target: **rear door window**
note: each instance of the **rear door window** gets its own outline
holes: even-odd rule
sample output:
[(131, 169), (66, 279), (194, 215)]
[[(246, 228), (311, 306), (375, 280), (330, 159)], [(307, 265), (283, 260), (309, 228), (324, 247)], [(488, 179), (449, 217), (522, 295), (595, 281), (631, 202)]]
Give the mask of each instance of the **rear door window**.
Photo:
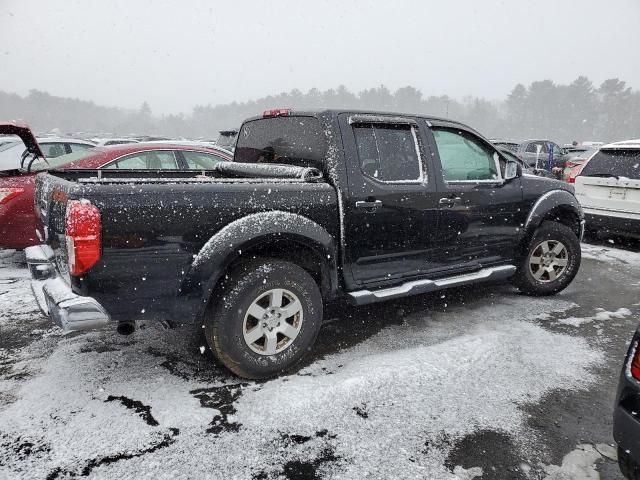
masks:
[(80, 152), (85, 151), (94, 147), (93, 145), (85, 144), (74, 143), (71, 143), (67, 144), (69, 148), (71, 153)]
[(398, 124), (359, 124), (354, 126), (354, 132), (361, 170), (364, 175), (380, 181), (395, 182), (422, 181), (422, 176), (421, 160), (418, 151), (415, 133), (410, 125)]
[(626, 150), (601, 150), (590, 159), (580, 174), (582, 176), (600, 176), (605, 177), (609, 176), (626, 177), (631, 179), (640, 180), (640, 149), (630, 149)]
[(183, 155), (189, 169), (193, 169), (206, 170), (214, 169), (216, 165), (222, 161), (226, 161), (226, 159), (220, 156), (215, 155), (202, 152), (188, 151), (182, 151), (182, 156)]
[(64, 155), (68, 153), (65, 148), (65, 143), (50, 143), (44, 142), (40, 143), (40, 147), (45, 157), (50, 158), (55, 158)]
[(327, 153), (327, 146), (323, 129), (317, 118), (301, 116), (286, 116), (254, 120), (244, 123), (239, 133), (233, 161), (249, 163), (267, 163), (286, 164), (307, 167), (311, 166), (320, 168)]
[(142, 152), (126, 156), (104, 167), (108, 169), (140, 169), (163, 170), (163, 169), (172, 170), (178, 169), (178, 165), (174, 153), (170, 151), (149, 151), (147, 152)]

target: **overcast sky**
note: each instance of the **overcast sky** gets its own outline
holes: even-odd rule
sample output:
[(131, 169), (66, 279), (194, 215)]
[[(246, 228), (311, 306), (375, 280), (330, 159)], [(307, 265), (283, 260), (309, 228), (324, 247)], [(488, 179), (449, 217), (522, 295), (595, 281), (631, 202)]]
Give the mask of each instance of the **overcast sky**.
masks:
[(0, 90), (25, 94), (33, 88), (59, 95), (91, 100), (104, 105), (136, 108), (146, 99), (155, 113), (189, 112), (194, 105), (243, 101), (296, 88), (305, 91), (313, 87), (325, 89), (343, 84), (355, 91), (384, 84), (392, 90), (411, 84), (428, 96), (445, 94), (458, 98), (469, 95), (501, 100), (515, 84), (548, 78), (564, 84), (584, 74), (598, 84), (606, 78), (617, 77), (640, 89), (640, 0), (572, 0), (344, 1), (300, 1), (184, 0), (180, 1), (0, 0)]

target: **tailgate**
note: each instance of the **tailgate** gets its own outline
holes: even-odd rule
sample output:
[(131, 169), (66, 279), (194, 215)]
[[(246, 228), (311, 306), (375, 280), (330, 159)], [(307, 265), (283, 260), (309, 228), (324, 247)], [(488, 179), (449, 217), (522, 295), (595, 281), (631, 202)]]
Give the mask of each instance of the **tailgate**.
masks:
[(34, 204), (37, 221), (37, 229), (39, 237), (54, 251), (57, 267), (63, 278), (68, 278), (68, 272), (67, 253), (64, 234), (65, 230), (65, 221), (67, 202), (70, 192), (77, 186), (72, 182), (63, 179), (49, 173), (41, 173), (36, 176)]
[(602, 208), (640, 213), (640, 180), (634, 180), (623, 178), (606, 178), (577, 176), (576, 180), (576, 195), (579, 199), (583, 207)]
[(584, 208), (588, 208), (608, 210), (640, 214), (640, 180), (592, 177), (578, 176), (575, 183), (576, 192), (576, 196)]
[(592, 209), (594, 214), (633, 218), (640, 218), (640, 146), (611, 144), (614, 146), (605, 146), (587, 161), (580, 174), (576, 177), (575, 184), (576, 196), (585, 209)]

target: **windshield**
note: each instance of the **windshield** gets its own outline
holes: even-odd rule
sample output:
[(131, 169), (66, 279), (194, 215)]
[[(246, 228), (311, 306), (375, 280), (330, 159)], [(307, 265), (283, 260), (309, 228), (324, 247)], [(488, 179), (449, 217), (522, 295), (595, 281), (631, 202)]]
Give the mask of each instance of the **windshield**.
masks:
[(225, 148), (233, 147), (235, 143), (237, 135), (220, 135), (217, 140), (216, 145)]
[(630, 149), (628, 150), (601, 150), (589, 161), (581, 172), (581, 176), (605, 176), (626, 177), (632, 179), (640, 179), (640, 149)]
[(1, 144), (0, 147), (0, 152), (2, 152), (11, 148), (15, 146), (19, 143), (21, 143), (22, 142), (14, 141), (9, 141), (9, 142)]
[(52, 158), (47, 158), (46, 161), (40, 158), (37, 159), (31, 166), (30, 171), (40, 171), (57, 168), (64, 165), (87, 157), (95, 153), (92, 149), (78, 151)]
[(18, 169), (20, 166), (21, 154), (24, 152), (25, 148), (24, 144), (20, 141), (0, 146), (0, 171)]

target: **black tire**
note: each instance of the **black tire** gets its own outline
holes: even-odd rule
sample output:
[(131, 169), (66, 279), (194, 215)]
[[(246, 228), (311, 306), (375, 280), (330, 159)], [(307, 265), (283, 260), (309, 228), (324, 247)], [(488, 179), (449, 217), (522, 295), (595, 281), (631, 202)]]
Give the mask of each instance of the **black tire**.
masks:
[[(263, 379), (275, 376), (288, 370), (298, 363), (312, 347), (322, 324), (323, 310), (322, 297), (318, 286), (310, 274), (297, 265), (284, 261), (272, 259), (264, 259), (243, 263), (230, 274), (219, 292), (217, 301), (212, 302), (205, 319), (205, 333), (208, 344), (217, 359), (238, 376), (250, 379)], [(300, 313), (288, 318), (288, 323), (297, 325), (297, 336), (292, 340), (283, 333), (276, 333), (277, 341), (276, 346), (283, 350), (268, 355), (267, 334), (280, 329), (280, 319), (272, 313), (268, 320), (258, 319), (249, 313), (249, 307), (261, 306), (257, 302), (271, 302), (274, 290), (284, 290), (281, 310), (285, 316), (286, 307), (294, 304), (293, 299), (297, 299), (301, 306)], [(246, 327), (254, 322), (253, 328), (263, 327), (267, 322), (276, 322), (263, 329), (266, 335), (250, 345), (245, 339), (245, 331), (254, 331)], [(267, 306), (264, 312), (269, 315), (271, 307)], [(265, 348), (262, 353), (255, 349)]]
[[(535, 296), (553, 295), (565, 289), (575, 277), (579, 269), (581, 261), (581, 250), (579, 241), (576, 235), (568, 226), (552, 221), (545, 221), (534, 233), (530, 240), (525, 252), (521, 257), (512, 281), (522, 293)], [(554, 247), (560, 244), (565, 247), (561, 255), (564, 255), (564, 259), (544, 259), (544, 261), (559, 262), (565, 260), (565, 264), (563, 271), (560, 266), (548, 265), (530, 265), (531, 261), (541, 258), (543, 244)], [(553, 272), (544, 271), (539, 279), (533, 274), (540, 274), (539, 268), (545, 269), (553, 268)]]
[(630, 480), (636, 480), (640, 479), (640, 470), (639, 466), (635, 463), (629, 454), (622, 448), (618, 446), (617, 450), (618, 462), (619, 468), (624, 477)]

